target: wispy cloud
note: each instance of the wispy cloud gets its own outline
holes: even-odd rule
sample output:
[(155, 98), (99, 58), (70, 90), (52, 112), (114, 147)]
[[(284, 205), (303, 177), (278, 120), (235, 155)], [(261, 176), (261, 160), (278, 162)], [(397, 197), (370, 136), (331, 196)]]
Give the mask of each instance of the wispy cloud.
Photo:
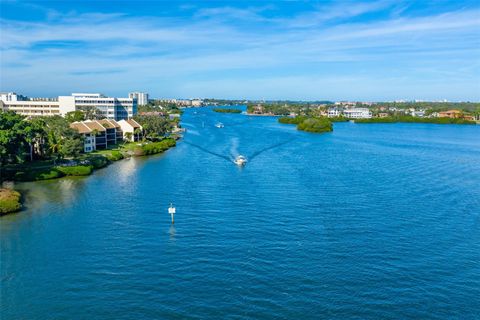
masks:
[[(355, 4), (338, 2), (329, 5), (311, 6), (308, 12), (300, 10), (293, 14), (278, 9), (277, 4), (243, 8), (231, 6), (200, 8), (193, 6), (179, 8), (189, 15), (156, 16), (148, 15), (134, 16), (123, 13), (78, 12), (47, 9), (44, 21), (29, 21), (1, 18), (0, 46), (1, 50), (1, 90), (35, 91), (36, 82), (25, 82), (41, 76), (43, 80), (58, 84), (63, 93), (94, 85), (113, 93), (142, 87), (155, 94), (174, 95), (224, 96), (223, 92), (227, 93), (251, 91), (254, 98), (262, 88), (280, 98), (299, 98), (303, 95), (324, 99), (327, 93), (313, 89), (312, 84), (325, 87), (330, 77), (338, 88), (327, 85), (333, 96), (345, 93), (345, 87), (361, 96), (363, 85), (351, 87), (352, 82), (373, 83), (384, 86), (401, 84), (398, 79), (409, 79), (421, 84), (433, 95), (426, 79), (431, 79), (432, 88), (437, 88), (438, 77), (453, 79), (465, 83), (469, 99), (480, 99), (475, 89), (479, 89), (480, 23), (478, 8), (461, 9), (409, 16), (409, 4), (400, 5), (390, 0)], [(421, 89), (403, 85), (411, 96), (417, 94)], [(289, 89), (288, 81), (296, 81), (300, 86), (296, 92)], [(375, 19), (361, 17), (380, 13)], [(95, 79), (85, 84), (86, 76)], [(224, 85), (205, 86), (207, 82)], [(456, 78), (454, 70), (461, 70)], [(227, 83), (233, 88), (224, 88)], [(262, 80), (266, 76), (268, 84)]]

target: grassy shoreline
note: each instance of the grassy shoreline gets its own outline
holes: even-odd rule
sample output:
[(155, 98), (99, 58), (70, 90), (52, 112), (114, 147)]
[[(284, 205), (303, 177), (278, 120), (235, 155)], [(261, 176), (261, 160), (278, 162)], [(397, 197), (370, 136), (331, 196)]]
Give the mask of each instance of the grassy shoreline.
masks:
[(167, 138), (157, 142), (140, 142), (130, 143), (109, 149), (103, 150), (99, 150), (89, 153), (80, 155), (78, 158), (62, 162), (58, 164), (51, 161), (40, 161), (18, 165), (6, 166), (2, 171), (2, 181), (19, 181), (23, 182), (55, 179), (67, 176), (86, 176), (91, 174), (96, 170), (104, 167), (114, 162), (125, 158), (150, 155), (161, 153), (176, 145), (175, 139), (171, 138)]
[(12, 189), (4, 188), (0, 188), (0, 216), (3, 215), (20, 211), (22, 207), (21, 200), (21, 195), (19, 192)]
[[(141, 142), (129, 143), (112, 149), (100, 150), (87, 154), (83, 154), (76, 159), (70, 160), (70, 162), (59, 165), (51, 161), (41, 161), (8, 167), (2, 170), (2, 181), (32, 182), (37, 181), (57, 179), (69, 176), (87, 176), (93, 174), (96, 170), (107, 166), (113, 162), (132, 157), (137, 157), (160, 154), (171, 148), (176, 146), (176, 140), (172, 138), (167, 138), (157, 142)], [(17, 212), (21, 210), (21, 194), (17, 191), (10, 189), (0, 188), (0, 215)]]

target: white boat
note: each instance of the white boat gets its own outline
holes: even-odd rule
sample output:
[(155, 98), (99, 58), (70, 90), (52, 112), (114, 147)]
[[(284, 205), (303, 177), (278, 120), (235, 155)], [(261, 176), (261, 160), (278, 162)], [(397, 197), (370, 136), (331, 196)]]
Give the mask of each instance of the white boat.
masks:
[(219, 121), (216, 125), (215, 123), (215, 127), (219, 128), (223, 128), (224, 126), (224, 124), (220, 122)]
[(238, 165), (239, 166), (243, 166), (247, 163), (247, 159), (244, 156), (240, 155), (235, 158), (234, 163)]

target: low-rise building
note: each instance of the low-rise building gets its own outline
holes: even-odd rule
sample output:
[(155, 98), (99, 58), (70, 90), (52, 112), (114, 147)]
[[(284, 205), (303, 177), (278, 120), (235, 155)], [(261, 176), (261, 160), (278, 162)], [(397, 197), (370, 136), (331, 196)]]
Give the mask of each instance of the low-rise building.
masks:
[(91, 152), (98, 149), (105, 149), (110, 146), (115, 145), (123, 140), (123, 133), (120, 124), (114, 120), (104, 119), (102, 120), (89, 120), (77, 122), (73, 122), (70, 127), (78, 131), (84, 138), (84, 152)]
[(123, 133), (121, 128), (119, 124), (114, 120), (107, 119), (103, 119), (98, 121), (106, 130), (106, 133), (107, 145), (113, 145), (118, 143), (119, 142), (123, 141)]
[(106, 142), (106, 130), (100, 125), (96, 126), (86, 122), (74, 122), (70, 124), (70, 128), (77, 130), (79, 134), (81, 134), (84, 138), (84, 152), (88, 153), (93, 151), (97, 149), (105, 149), (107, 145)]
[(120, 125), (122, 132), (123, 136), (123, 140), (134, 141), (139, 141), (140, 139), (141, 133), (140, 133), (143, 129), (143, 127), (134, 120), (133, 119), (129, 119), (127, 120), (122, 120), (118, 121), (119, 126)]

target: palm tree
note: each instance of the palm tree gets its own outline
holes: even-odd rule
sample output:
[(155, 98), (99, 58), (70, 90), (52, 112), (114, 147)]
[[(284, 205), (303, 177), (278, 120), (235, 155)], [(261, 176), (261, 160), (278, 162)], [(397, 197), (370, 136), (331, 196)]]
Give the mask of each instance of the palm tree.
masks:
[(134, 134), (136, 137), (138, 141), (139, 137), (139, 136), (141, 132), (141, 129), (140, 128), (136, 128), (135, 130), (134, 128)]
[(49, 134), (48, 138), (49, 144), (49, 148), (48, 148), (52, 154), (54, 158), (54, 165), (56, 165), (56, 161), (60, 156), (59, 152), (62, 146), (60, 140), (61, 139), (58, 139), (53, 131), (52, 130)]
[(132, 141), (132, 132), (126, 132), (125, 135), (126, 140), (128, 141)]

